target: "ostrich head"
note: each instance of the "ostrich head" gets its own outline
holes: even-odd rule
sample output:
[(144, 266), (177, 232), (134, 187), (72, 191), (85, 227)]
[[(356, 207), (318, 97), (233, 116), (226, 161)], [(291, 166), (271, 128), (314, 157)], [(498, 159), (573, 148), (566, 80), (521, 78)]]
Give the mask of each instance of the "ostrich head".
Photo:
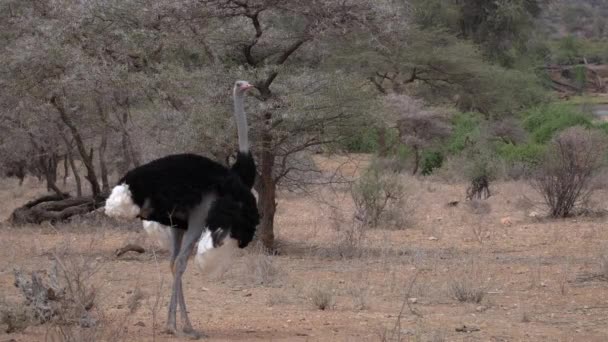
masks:
[(237, 94), (241, 95), (245, 93), (248, 90), (254, 87), (255, 86), (246, 81), (240, 80), (239, 80), (235, 82), (234, 89), (235, 94)]

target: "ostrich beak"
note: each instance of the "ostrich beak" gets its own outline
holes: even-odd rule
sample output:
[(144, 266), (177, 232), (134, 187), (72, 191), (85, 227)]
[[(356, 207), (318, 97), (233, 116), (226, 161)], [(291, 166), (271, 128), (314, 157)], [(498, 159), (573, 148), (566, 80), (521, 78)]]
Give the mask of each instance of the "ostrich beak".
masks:
[(252, 88), (255, 88), (255, 86), (251, 84), (248, 83), (244, 85), (241, 88), (245, 91), (246, 91)]

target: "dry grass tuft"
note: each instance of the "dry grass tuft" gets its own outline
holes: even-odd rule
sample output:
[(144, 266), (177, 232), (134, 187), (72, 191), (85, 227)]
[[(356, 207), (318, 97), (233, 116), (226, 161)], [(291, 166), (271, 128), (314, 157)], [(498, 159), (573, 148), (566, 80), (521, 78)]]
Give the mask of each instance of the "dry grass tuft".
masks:
[(476, 303), (481, 303), (484, 297), (486, 292), (484, 287), (480, 286), (472, 281), (468, 279), (459, 279), (457, 280), (453, 280), (450, 284), (450, 292), (452, 296), (456, 299), (461, 302)]
[[(111, 340), (116, 341), (123, 340), (126, 334), (125, 325), (129, 321), (124, 317), (110, 319), (100, 305), (98, 282), (93, 279), (102, 267), (100, 260), (93, 255), (78, 252), (66, 245), (51, 252), (52, 258), (52, 265), (46, 270), (27, 273), (15, 269), (15, 282), (25, 298), (21, 305), (13, 306), (24, 310), (8, 312), (8, 315), (3, 314), (3, 320), (8, 320), (10, 326), (15, 330), (15, 322), (21, 322), (25, 324), (44, 324), (47, 330), (46, 334), (48, 340), (69, 341), (88, 341)], [(94, 239), (89, 246), (90, 249), (96, 243)]]
[(369, 300), (370, 292), (368, 283), (363, 284), (359, 284), (353, 285), (349, 287), (348, 291), (352, 298), (353, 304), (353, 308), (356, 310), (365, 310), (369, 309)]
[(31, 311), (22, 303), (9, 304), (3, 297), (0, 301), (0, 326), (2, 326), (5, 333), (9, 334), (24, 331), (29, 325), (36, 324), (31, 316)]
[(482, 272), (478, 264), (472, 258), (470, 262), (465, 268), (461, 270), (454, 276), (453, 276), (448, 285), (449, 293), (451, 297), (456, 299), (460, 302), (471, 303), (481, 303), (485, 296), (487, 288), (483, 281)]
[(317, 286), (312, 289), (311, 294), (311, 300), (314, 306), (320, 310), (329, 310), (335, 308), (335, 300), (333, 292), (329, 286)]
[(248, 271), (248, 280), (257, 285), (270, 285), (277, 281), (278, 277), (282, 273), (280, 269), (276, 264), (273, 257), (271, 256), (261, 247), (256, 246), (252, 249), (251, 253), (247, 256), (245, 264)]
[(130, 313), (134, 313), (138, 310), (141, 305), (141, 302), (144, 298), (145, 297), (138, 284), (134, 289), (135, 290), (132, 290), (127, 302), (127, 305)]

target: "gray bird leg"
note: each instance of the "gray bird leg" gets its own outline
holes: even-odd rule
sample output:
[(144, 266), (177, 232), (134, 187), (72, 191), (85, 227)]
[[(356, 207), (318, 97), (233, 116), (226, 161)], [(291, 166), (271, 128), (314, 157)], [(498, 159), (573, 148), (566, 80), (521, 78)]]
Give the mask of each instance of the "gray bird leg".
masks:
[(171, 253), (170, 266), (172, 274), (174, 277), (174, 283), (172, 287), (172, 293), (170, 302), (168, 310), (167, 331), (169, 333), (174, 334), (177, 332), (176, 327), (176, 317), (177, 301), (175, 283), (175, 263), (176, 259), (179, 254), (184, 234), (184, 230), (178, 229), (171, 226), (171, 234), (172, 240)]
[(183, 332), (190, 337), (195, 338), (199, 338), (203, 336), (203, 334), (193, 329), (188, 316), (186, 304), (184, 298), (183, 283), (181, 278), (187, 266), (188, 259), (196, 245), (204, 229), (204, 225), (191, 226), (186, 233), (182, 242), (180, 254), (177, 259), (176, 268), (176, 275), (180, 275), (176, 284), (177, 288), (177, 295), (178, 305), (180, 308), (180, 314), (183, 325)]
[(175, 275), (175, 261), (180, 251), (183, 237), (184, 235), (184, 230), (171, 227), (171, 233), (172, 241), (171, 252), (170, 267), (173, 275)]
[(201, 235), (204, 229), (207, 216), (212, 202), (216, 197), (209, 195), (191, 212), (188, 221), (188, 229), (183, 236), (180, 248), (174, 263), (174, 280), (172, 288), (172, 293), (169, 308), (167, 323), (167, 331), (170, 333), (176, 333), (176, 308), (179, 303), (181, 316), (184, 323), (184, 334), (194, 338), (200, 338), (202, 334), (192, 329), (191, 324), (188, 317), (182, 290), (182, 276), (186, 269), (188, 259), (191, 254), (193, 249)]

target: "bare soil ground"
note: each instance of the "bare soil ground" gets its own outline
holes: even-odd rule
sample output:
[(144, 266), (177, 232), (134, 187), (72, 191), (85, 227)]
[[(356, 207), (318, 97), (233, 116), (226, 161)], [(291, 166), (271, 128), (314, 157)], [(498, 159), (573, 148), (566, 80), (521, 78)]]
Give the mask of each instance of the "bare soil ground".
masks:
[[(538, 200), (531, 189), (521, 181), (492, 184), (493, 196), (488, 200), (490, 213), (481, 213), (464, 201), (465, 185), (404, 177), (410, 198), (411, 214), (404, 228), (382, 227), (366, 230), (364, 239), (347, 246), (352, 204), (347, 190), (317, 190), (311, 196), (281, 192), (276, 228), (281, 255), (271, 257), (262, 254), (253, 246), (246, 249), (227, 273), (212, 279), (203, 278), (193, 264), (187, 269), (184, 286), (193, 325), (208, 334), (210, 341), (399, 341), (608, 341), (608, 267), (601, 257), (608, 254), (608, 233), (605, 217), (553, 220), (531, 217), (530, 212), (539, 210), (530, 203)], [(13, 227), (7, 224), (0, 228), (0, 303), (8, 307), (21, 305), (23, 295), (14, 287), (13, 267), (31, 271), (49, 269), (54, 255), (86, 261), (98, 269), (88, 281), (96, 288), (95, 309), (101, 319), (98, 328), (97, 340), (116, 340), (115, 335), (126, 341), (178, 341), (183, 339), (163, 334), (171, 276), (165, 251), (155, 250), (138, 223), (117, 222), (93, 215), (64, 224), (23, 227)], [(22, 188), (13, 180), (0, 180), (0, 219), (7, 218), (11, 210), (44, 191), (41, 184), (29, 178)], [(47, 324), (8, 334), (0, 324), (0, 341), (29, 341), (62, 340), (52, 325)], [(128, 242), (137, 242), (148, 248), (146, 253), (114, 257), (114, 251)], [(479, 303), (458, 301), (456, 292), (465, 298), (469, 294), (480, 299)], [(606, 208), (606, 195), (600, 192), (595, 200)], [(346, 257), (345, 248), (357, 249), (356, 257)], [(449, 201), (460, 201), (457, 206), (447, 206)], [(350, 173), (357, 171), (357, 165), (351, 165)]]

